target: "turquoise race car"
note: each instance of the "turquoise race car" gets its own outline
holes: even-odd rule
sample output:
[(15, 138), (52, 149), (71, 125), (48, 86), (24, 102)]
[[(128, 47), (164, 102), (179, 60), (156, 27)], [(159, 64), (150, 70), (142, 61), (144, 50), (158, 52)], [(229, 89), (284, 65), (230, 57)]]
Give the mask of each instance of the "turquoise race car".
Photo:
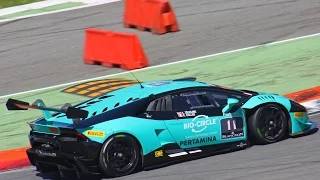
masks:
[(180, 78), (182, 79), (145, 82), (124, 88), (96, 97), (77, 105), (66, 104), (60, 108), (54, 108), (46, 107), (42, 100), (36, 100), (33, 104), (9, 98), (6, 105), (8, 110), (18, 110), (37, 109), (42, 110), (43, 117), (29, 123), (31, 130), (29, 136), (31, 148), (26, 151), (31, 164), (37, 167), (39, 171), (46, 172), (58, 170), (63, 177), (68, 170), (73, 170), (78, 176), (95, 174), (104, 176), (115, 177), (127, 175), (140, 168), (149, 169), (175, 162), (182, 160), (187, 160), (196, 157), (245, 148), (253, 144), (266, 144), (278, 142), (288, 137), (308, 132), (316, 128), (317, 124), (309, 121), (308, 115), (305, 107), (296, 102), (281, 95), (233, 89), (196, 81), (196, 78)]

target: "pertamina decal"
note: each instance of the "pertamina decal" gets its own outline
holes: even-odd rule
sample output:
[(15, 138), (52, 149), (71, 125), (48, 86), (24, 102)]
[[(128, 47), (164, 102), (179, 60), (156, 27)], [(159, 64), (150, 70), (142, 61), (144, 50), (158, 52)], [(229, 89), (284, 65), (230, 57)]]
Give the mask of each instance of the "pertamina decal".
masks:
[(155, 151), (155, 157), (162, 157), (163, 155), (163, 151), (161, 150), (157, 151)]
[(182, 145), (186, 146), (191, 145), (201, 144), (211, 142), (216, 141), (216, 137), (214, 136), (210, 137), (207, 137), (195, 139), (185, 140), (184, 141), (180, 141), (180, 146)]
[(231, 118), (221, 119), (221, 139), (225, 139), (234, 138), (242, 137), (244, 136), (243, 125), (243, 119), (240, 117), (235, 117)]
[(96, 137), (104, 137), (105, 135), (105, 133), (101, 131), (97, 131), (89, 130), (85, 132), (86, 137), (87, 136)]

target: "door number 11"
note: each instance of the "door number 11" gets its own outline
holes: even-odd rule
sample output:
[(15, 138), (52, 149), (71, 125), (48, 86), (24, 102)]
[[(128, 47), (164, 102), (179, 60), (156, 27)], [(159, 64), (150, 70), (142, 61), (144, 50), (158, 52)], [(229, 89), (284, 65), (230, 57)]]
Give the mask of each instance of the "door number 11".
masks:
[(236, 124), (235, 120), (227, 120), (228, 131), (235, 130), (236, 130)]

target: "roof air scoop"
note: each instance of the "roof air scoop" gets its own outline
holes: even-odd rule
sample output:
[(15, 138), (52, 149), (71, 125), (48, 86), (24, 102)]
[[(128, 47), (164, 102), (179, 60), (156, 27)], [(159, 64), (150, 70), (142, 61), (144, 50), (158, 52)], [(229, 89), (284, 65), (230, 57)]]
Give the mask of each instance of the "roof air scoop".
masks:
[(183, 78), (175, 79), (172, 81), (196, 81), (196, 78), (194, 77), (185, 77)]

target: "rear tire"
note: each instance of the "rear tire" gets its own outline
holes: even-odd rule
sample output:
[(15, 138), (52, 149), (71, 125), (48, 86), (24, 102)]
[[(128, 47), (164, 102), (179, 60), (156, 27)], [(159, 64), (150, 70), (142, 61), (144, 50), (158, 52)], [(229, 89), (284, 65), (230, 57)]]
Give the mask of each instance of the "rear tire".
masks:
[(287, 136), (288, 128), (288, 118), (286, 114), (279, 105), (273, 104), (267, 104), (257, 109), (253, 115), (248, 119), (248, 128), (250, 137), (254, 144), (268, 144), (277, 142), (282, 140)]
[(118, 177), (127, 175), (132, 173), (136, 168), (141, 159), (140, 152), (140, 148), (138, 144), (134, 138), (129, 135), (123, 134), (120, 134), (113, 136), (106, 141), (103, 146), (100, 153), (99, 161), (99, 165), (104, 174), (108, 177)]

